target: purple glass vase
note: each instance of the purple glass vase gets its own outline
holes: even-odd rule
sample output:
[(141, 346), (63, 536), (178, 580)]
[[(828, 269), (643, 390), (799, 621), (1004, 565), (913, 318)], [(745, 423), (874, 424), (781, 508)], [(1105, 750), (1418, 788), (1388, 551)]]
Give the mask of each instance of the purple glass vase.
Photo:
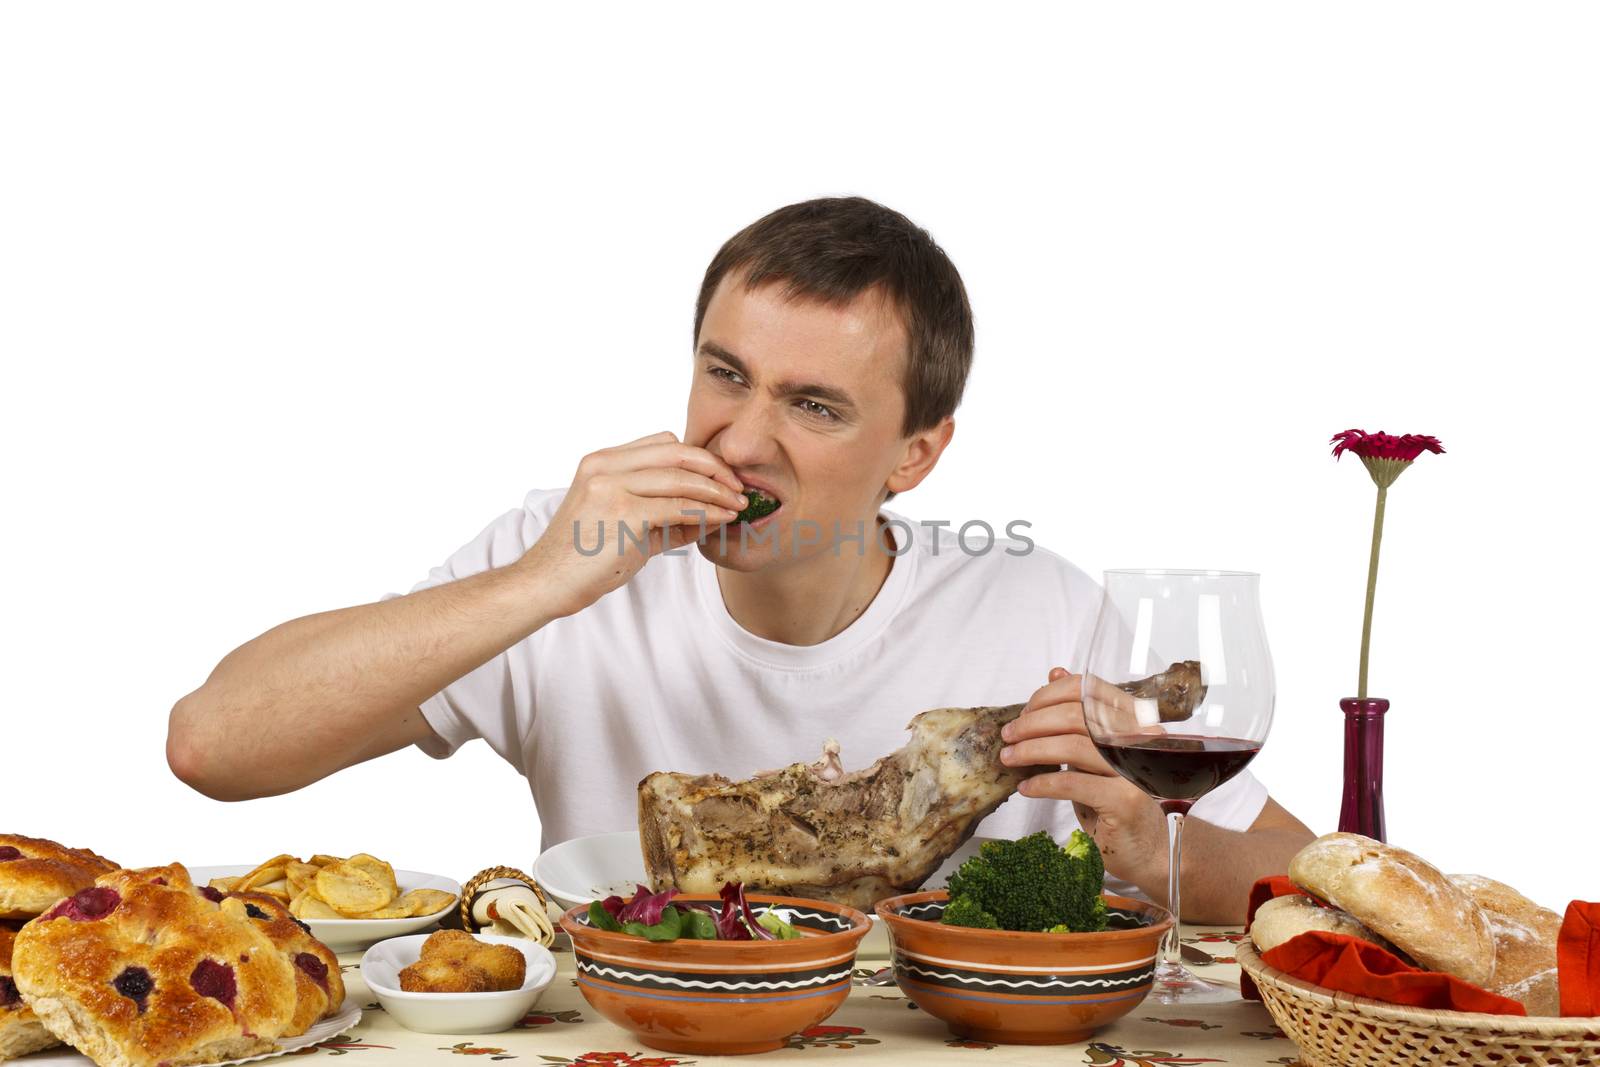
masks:
[(1338, 829), (1385, 841), (1385, 832), (1382, 780), (1383, 776), (1383, 717), (1389, 706), (1389, 700), (1377, 698), (1343, 698), (1339, 704), (1345, 715), (1344, 754), (1344, 790)]

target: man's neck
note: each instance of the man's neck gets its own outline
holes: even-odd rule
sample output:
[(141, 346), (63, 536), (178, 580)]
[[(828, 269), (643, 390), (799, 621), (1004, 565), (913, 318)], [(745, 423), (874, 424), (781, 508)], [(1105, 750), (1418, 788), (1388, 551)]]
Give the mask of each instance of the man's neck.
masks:
[(749, 574), (722, 568), (717, 570), (722, 597), (729, 614), (746, 631), (769, 640), (797, 646), (817, 645), (843, 631), (867, 609), (884, 583), (893, 564), (893, 557), (884, 547), (879, 519), (874, 518), (864, 551), (842, 546), (836, 555), (830, 547), (809, 558)]

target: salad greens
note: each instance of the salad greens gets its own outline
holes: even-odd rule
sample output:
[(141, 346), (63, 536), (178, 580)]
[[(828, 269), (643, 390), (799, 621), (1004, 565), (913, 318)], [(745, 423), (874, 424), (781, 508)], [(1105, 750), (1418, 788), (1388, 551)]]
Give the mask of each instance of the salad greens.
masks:
[(741, 883), (726, 883), (721, 891), (722, 903), (720, 910), (707, 903), (693, 902), (669, 903), (678, 893), (671, 889), (654, 894), (641, 884), (629, 902), (615, 895), (591, 903), (588, 915), (591, 925), (599, 929), (642, 937), (654, 941), (671, 941), (681, 939), (716, 940), (787, 940), (801, 937), (800, 932), (769, 908), (758, 915), (752, 910)]

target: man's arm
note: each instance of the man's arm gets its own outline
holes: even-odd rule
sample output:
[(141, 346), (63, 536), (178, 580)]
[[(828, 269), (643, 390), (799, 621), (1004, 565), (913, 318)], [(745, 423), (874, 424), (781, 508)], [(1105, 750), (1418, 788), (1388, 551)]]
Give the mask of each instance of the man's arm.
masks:
[(556, 617), (543, 594), (536, 567), (512, 565), (388, 601), (311, 615), (282, 624), (233, 651), (220, 662), (202, 687), (179, 700), (170, 714), (166, 757), (175, 775), (197, 790), (218, 800), (239, 800), (290, 792), (344, 768), (426, 739), (432, 732), (419, 710), (420, 703)]
[[(1270, 797), (1259, 816), (1247, 831), (1227, 830), (1198, 818), (1185, 818), (1181, 878), (1181, 904), (1185, 922), (1238, 925), (1245, 920), (1249, 890), (1260, 877), (1285, 873), (1290, 859), (1315, 837), (1312, 831)], [(1166, 906), (1168, 859), (1162, 852), (1157, 865), (1137, 884), (1158, 903)]]
[[(399, 598), (300, 618), (270, 630), (227, 655), (200, 688), (179, 700), (169, 718), (167, 760), (177, 777), (215, 799), (238, 800), (289, 792), (349, 766), (426, 739), (433, 733), (418, 709), (424, 701), (555, 619), (576, 613), (627, 582), (654, 555), (690, 544), (712, 524), (728, 523), (748, 502), (732, 469), (706, 449), (681, 444), (670, 431), (586, 455), (548, 527), (516, 562)], [(585, 546), (603, 529), (607, 536), (604, 551), (581, 552), (574, 535), (581, 528)], [(649, 528), (648, 538), (619, 552), (621, 523), (636, 535)]]

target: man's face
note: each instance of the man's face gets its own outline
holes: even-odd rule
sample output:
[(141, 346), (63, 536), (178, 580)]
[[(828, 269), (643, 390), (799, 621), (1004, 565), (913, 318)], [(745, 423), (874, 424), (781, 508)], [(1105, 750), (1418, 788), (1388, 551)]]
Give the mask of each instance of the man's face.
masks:
[[(745, 484), (781, 501), (781, 508), (748, 528), (742, 540), (739, 526), (726, 527), (725, 545), (714, 531), (700, 547), (706, 558), (744, 572), (829, 551), (836, 528), (849, 536), (860, 526), (866, 539), (877, 536), (873, 519), (886, 480), (906, 454), (901, 432), (904, 404), (901, 379), (909, 345), (899, 314), (873, 290), (844, 306), (832, 306), (803, 297), (786, 300), (781, 281), (746, 291), (742, 273), (734, 272), (723, 279), (708, 305), (699, 336), (684, 441), (707, 448), (731, 466)], [(840, 552), (859, 551), (855, 543), (846, 543)]]

